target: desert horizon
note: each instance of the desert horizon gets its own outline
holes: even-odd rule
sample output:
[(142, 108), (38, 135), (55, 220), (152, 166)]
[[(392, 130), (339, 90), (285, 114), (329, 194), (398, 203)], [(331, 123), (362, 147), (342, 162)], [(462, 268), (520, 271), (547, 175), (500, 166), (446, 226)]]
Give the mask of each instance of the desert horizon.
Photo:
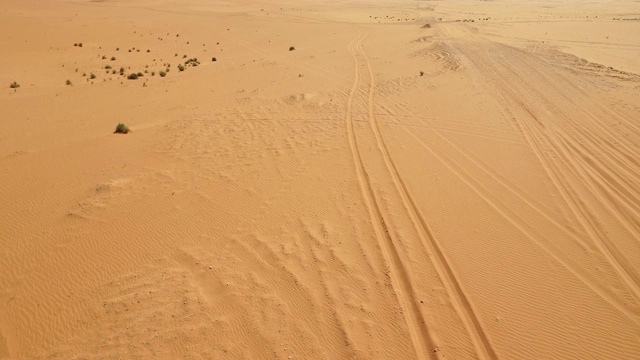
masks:
[(640, 359), (640, 39), (640, 3), (631, 0), (586, 2), (541, 0), (370, 1), (110, 0), (5, 0), (0, 3), (0, 122), (0, 359), (636, 359)]

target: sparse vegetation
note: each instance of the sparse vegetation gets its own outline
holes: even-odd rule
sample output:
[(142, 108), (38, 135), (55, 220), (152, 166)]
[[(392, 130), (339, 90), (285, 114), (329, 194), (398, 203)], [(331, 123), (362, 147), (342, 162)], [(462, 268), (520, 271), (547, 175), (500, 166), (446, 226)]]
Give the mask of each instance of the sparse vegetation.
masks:
[(212, 57), (212, 62), (216, 62), (217, 60), (217, 58), (216, 57)]
[(138, 77), (142, 77), (145, 75), (141, 72), (138, 72), (137, 75)]
[(136, 73), (132, 73), (127, 76), (127, 79), (132, 80), (136, 80), (138, 79), (138, 75)]
[(106, 65), (104, 68), (108, 70), (112, 69), (112, 66), (110, 65)]
[(166, 76), (166, 72), (164, 71), (160, 71), (159, 73), (160, 77), (164, 77)]
[(10, 84), (10, 88), (15, 89), (19, 88), (20, 86), (15, 80), (14, 82)]
[(114, 61), (116, 60), (116, 57), (110, 57), (112, 58), (109, 60)]
[(185, 61), (185, 66), (190, 66), (195, 67), (199, 65), (200, 63), (197, 58), (193, 58), (191, 59), (187, 59), (189, 60)]
[(72, 82), (70, 80), (66, 80), (66, 85), (68, 86), (72, 86)]
[(424, 76), (424, 71), (420, 71), (420, 76)]
[(114, 133), (119, 134), (129, 134), (127, 133), (131, 130), (123, 123), (119, 123), (116, 127)]
[(178, 67), (179, 71), (184, 71), (185, 69), (185, 67), (181, 64), (179, 64)]
[(107, 59), (106, 55), (103, 55), (102, 58), (104, 60), (106, 60)]
[(96, 77), (96, 75), (92, 73), (90, 75), (90, 79), (95, 79)]
[(289, 49), (289, 51), (293, 51), (297, 49), (293, 46), (290, 46)]

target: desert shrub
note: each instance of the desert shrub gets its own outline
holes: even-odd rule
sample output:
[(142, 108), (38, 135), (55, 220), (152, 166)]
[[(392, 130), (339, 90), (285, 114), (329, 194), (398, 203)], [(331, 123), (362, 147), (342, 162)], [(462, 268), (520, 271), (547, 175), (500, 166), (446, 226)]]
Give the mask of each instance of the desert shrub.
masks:
[(78, 47), (83, 47), (83, 44), (82, 43), (78, 43)]
[(294, 46), (290, 46), (289, 49), (289, 51), (293, 51), (296, 50)]
[(72, 86), (72, 82), (70, 80), (66, 80), (66, 85), (68, 86)]
[(106, 55), (103, 55), (102, 58), (103, 60), (107, 59)]
[(151, 76), (155, 76), (155, 72), (153, 70), (151, 73)]
[(112, 58), (109, 60), (114, 61), (116, 60), (116, 57), (110, 57)]
[(74, 43), (73, 46), (76, 47), (79, 45), (76, 43)]
[(110, 65), (106, 65), (104, 68), (108, 70), (112, 69), (112, 66)]
[(151, 50), (147, 49), (147, 53), (150, 53), (150, 51)]
[(424, 71), (420, 71), (420, 76), (424, 76)]
[(114, 133), (119, 134), (126, 134), (131, 130), (123, 123), (119, 123), (116, 127)]
[(212, 62), (216, 62), (217, 60), (217, 58), (216, 57), (212, 57)]
[(90, 79), (95, 79), (96, 77), (96, 75), (92, 73), (90, 75)]
[(138, 77), (142, 77), (145, 75), (141, 72), (138, 72), (137, 75)]
[(19, 88), (20, 86), (15, 80), (14, 82), (10, 84), (10, 88), (15, 89)]
[(120, 47), (116, 48), (116, 52), (117, 51), (121, 50), (118, 48)]
[(165, 77), (166, 76), (166, 72), (164, 71), (160, 71), (159, 74), (161, 77)]
[(184, 71), (185, 69), (185, 67), (181, 64), (179, 64), (178, 67), (179, 71)]
[(127, 79), (132, 80), (134, 80), (138, 79), (138, 75), (136, 73), (132, 73), (127, 76)]

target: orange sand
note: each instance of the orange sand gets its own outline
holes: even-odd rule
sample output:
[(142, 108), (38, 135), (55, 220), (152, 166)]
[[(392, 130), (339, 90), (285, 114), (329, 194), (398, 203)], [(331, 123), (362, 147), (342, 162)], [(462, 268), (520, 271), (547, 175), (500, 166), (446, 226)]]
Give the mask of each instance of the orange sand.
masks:
[[(637, 1), (573, 1), (303, 1), (7, 0), (0, 1), (0, 258), (0, 359), (640, 359), (640, 12)], [(111, 134), (121, 121), (133, 130), (127, 135)], [(200, 63), (179, 72), (178, 65), (193, 57)], [(126, 80), (128, 73), (144, 73), (139, 80)]]

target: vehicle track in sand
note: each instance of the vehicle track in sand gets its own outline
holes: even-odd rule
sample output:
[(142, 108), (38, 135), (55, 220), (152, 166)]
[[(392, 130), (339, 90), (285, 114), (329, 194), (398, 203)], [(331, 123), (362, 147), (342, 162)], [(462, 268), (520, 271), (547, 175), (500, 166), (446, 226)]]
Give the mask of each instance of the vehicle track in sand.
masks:
[[(417, 303), (412, 275), (402, 261), (401, 249), (397, 246), (385, 219), (360, 149), (352, 111), (357, 95), (364, 92), (360, 90), (363, 77), (368, 77), (369, 81), (366, 100), (368, 111), (367, 115), (370, 128), (374, 135), (376, 147), (375, 154), (383, 160), (387, 171), (375, 175), (390, 178), (394, 188), (390, 193), (397, 193), (405, 209), (399, 215), (408, 218), (418, 235), (419, 246), (424, 249), (447, 293), (453, 307), (464, 325), (477, 356), (482, 359), (495, 359), (499, 357), (480, 319), (457, 278), (442, 249), (421, 212), (400, 174), (397, 165), (391, 157), (380, 128), (376, 113), (376, 79), (370, 61), (363, 48), (364, 33), (360, 33), (349, 45), (349, 51), (354, 60), (355, 81), (347, 103), (347, 130), (349, 134), (350, 145), (364, 199), (367, 204), (376, 235), (390, 268), (400, 303), (403, 308), (415, 350), (419, 358), (429, 354), (437, 357), (436, 345)], [(367, 68), (367, 75), (360, 74), (360, 66)]]
[(361, 80), (360, 67), (358, 56), (360, 46), (366, 36), (365, 32), (359, 32), (355, 38), (348, 44), (348, 50), (354, 61), (354, 83), (347, 102), (346, 119), (346, 125), (349, 141), (349, 146), (351, 151), (360, 188), (370, 216), (376, 238), (379, 244), (386, 262), (390, 269), (390, 275), (400, 304), (403, 309), (403, 313), (411, 338), (417, 358), (422, 359), (427, 358), (436, 359), (434, 351), (435, 347), (434, 341), (418, 308), (411, 282), (410, 275), (401, 260), (379, 206), (369, 176), (364, 165), (360, 151), (352, 117), (352, 111)]

